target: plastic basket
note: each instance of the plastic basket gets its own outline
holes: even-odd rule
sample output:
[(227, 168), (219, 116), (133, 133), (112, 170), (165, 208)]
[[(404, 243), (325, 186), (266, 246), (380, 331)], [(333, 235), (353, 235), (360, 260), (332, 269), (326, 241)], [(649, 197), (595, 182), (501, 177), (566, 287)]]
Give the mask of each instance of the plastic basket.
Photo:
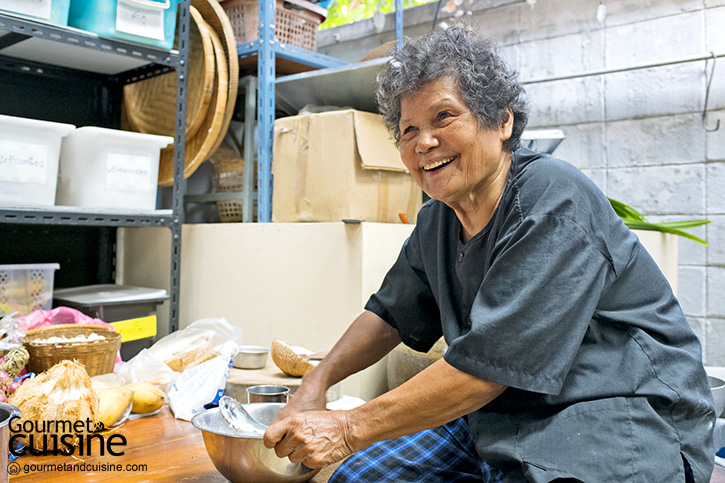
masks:
[[(117, 353), (121, 345), (121, 335), (108, 326), (91, 324), (67, 324), (40, 328), (28, 331), (23, 342), (30, 356), (27, 367), (29, 372), (41, 373), (59, 362), (66, 360), (73, 360), (84, 365), (90, 377), (97, 375), (109, 373), (113, 371)], [(42, 343), (38, 341), (54, 336), (71, 338), (80, 335), (88, 335), (94, 333), (101, 335), (106, 339), (89, 342), (70, 342)]]
[(26, 264), (21, 265), (0, 265), (0, 313), (6, 313), (19, 312), (24, 315), (39, 309), (50, 310), (52, 306), (54, 271), (60, 268), (59, 264)]
[[(317, 30), (321, 22), (325, 20), (326, 14), (325, 10), (309, 2), (302, 0), (292, 0), (286, 1), (278, 0), (276, 4), (276, 18), (275, 33), (276, 39), (280, 42), (299, 47), (312, 51), (316, 51), (316, 44)], [(226, 0), (222, 5), (231, 23), (237, 43), (255, 40), (258, 36), (259, 20), (258, 2), (254, 0)]]

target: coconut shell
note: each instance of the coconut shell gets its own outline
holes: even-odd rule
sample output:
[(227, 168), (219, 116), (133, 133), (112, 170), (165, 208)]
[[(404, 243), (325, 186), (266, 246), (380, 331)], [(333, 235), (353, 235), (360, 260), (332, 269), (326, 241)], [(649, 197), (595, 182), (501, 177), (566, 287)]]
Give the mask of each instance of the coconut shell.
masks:
[[(60, 450), (70, 452), (70, 448), (61, 443), (61, 436), (68, 434), (75, 434), (72, 439), (76, 447), (79, 442), (78, 434), (84, 434), (84, 439), (91, 434), (98, 419), (98, 398), (92, 388), (92, 382), (83, 365), (65, 360), (56, 364), (46, 371), (21, 385), (10, 398), (9, 403), (19, 408), (21, 412), (21, 418), (15, 425), (21, 425), (26, 421), (33, 421), (35, 428), (42, 431), (22, 432), (27, 435), (24, 443), (29, 444), (32, 434), (33, 446), (37, 451), (53, 451), (55, 447), (52, 435), (56, 435)], [(57, 425), (57, 421), (84, 422), (83, 431), (77, 434), (73, 431), (67, 431)], [(46, 435), (47, 445), (43, 442)], [(90, 419), (90, 424), (85, 422)]]
[[(313, 370), (316, 366), (308, 360), (308, 357), (295, 351), (295, 348), (280, 340), (274, 339), (271, 346), (271, 354), (273, 361), (281, 371), (290, 376), (297, 377), (301, 377)], [(311, 354), (314, 352), (303, 348), (307, 353)]]

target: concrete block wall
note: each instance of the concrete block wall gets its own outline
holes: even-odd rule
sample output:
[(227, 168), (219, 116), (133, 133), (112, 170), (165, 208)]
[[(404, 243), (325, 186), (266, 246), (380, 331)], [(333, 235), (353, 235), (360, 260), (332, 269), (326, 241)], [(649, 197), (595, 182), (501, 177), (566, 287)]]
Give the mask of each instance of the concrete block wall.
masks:
[[(461, 6), (473, 27), (494, 34), (502, 43), (504, 56), (517, 68), (529, 94), (532, 108), (530, 128), (561, 128), (567, 137), (555, 154), (581, 168), (607, 195), (634, 206), (652, 221), (709, 218), (713, 223), (691, 231), (710, 243), (710, 248), (682, 238), (679, 244), (679, 298), (688, 320), (702, 341), (705, 364), (725, 366), (725, 58), (719, 58), (708, 101), (707, 125), (713, 128), (717, 119), (721, 120), (720, 130), (709, 133), (703, 126), (702, 118), (706, 89), (706, 61), (692, 62), (555, 81), (528, 83), (532, 81), (598, 70), (623, 68), (716, 52), (725, 54), (725, 0), (606, 0), (607, 16), (602, 24), (596, 20), (598, 1), (562, 0), (538, 0), (533, 8), (523, 0), (474, 0)], [(320, 52), (354, 62), (379, 45), (394, 38), (394, 19), (388, 14), (384, 30), (377, 31), (370, 20), (320, 32), (317, 45)], [(404, 35), (415, 36), (430, 30), (436, 4), (406, 10)], [(438, 20), (455, 21), (450, 14), (442, 13)]]

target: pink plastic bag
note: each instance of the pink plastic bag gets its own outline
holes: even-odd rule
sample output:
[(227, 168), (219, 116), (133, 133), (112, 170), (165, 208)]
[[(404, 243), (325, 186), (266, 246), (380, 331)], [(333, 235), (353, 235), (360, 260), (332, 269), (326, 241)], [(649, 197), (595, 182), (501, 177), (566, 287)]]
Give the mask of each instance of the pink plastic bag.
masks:
[[(96, 318), (91, 317), (75, 309), (61, 306), (49, 311), (40, 310), (36, 310), (26, 315), (18, 317), (19, 326), (23, 333), (27, 333), (30, 330), (56, 325), (71, 324), (93, 324), (107, 326), (115, 331), (115, 328), (110, 324)], [(114, 372), (122, 361), (119, 350), (116, 356), (116, 360)]]

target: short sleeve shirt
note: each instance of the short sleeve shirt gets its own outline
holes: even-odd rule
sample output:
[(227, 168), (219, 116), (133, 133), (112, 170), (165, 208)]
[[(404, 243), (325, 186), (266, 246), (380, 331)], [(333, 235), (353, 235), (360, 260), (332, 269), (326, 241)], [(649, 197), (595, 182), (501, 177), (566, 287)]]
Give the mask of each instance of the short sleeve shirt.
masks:
[(379, 290), (365, 306), (395, 327), (408, 347), (426, 352), (443, 335), (449, 347), (444, 357), (449, 364), (472, 375), (509, 386), (503, 394), (468, 417), (482, 459), (503, 472), (508, 481), (548, 481), (553, 478), (577, 478), (583, 481), (627, 481), (645, 476), (643, 464), (658, 481), (683, 481), (682, 456), (694, 469), (697, 481), (705, 481), (712, 470), (712, 400), (702, 362), (699, 342), (688, 325), (668, 283), (638, 239), (615, 214), (604, 194), (584, 175), (569, 163), (522, 148), (515, 151), (505, 192), (489, 224), (466, 243), (461, 242), (461, 225), (452, 209), (435, 200), (426, 203), (419, 213), (418, 223)]

